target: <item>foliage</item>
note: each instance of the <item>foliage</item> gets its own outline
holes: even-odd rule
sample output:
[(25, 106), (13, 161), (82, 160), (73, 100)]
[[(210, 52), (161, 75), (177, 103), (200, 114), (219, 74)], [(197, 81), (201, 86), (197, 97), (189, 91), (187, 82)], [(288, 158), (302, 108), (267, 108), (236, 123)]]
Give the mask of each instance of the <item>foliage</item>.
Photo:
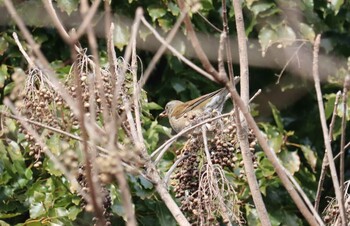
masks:
[[(91, 223), (91, 214), (83, 208), (81, 198), (63, 175), (47, 157), (32, 155), (28, 137), (16, 120), (4, 117), (1, 122), (0, 145), (0, 201), (0, 225), (77, 225)], [(330, 55), (336, 55), (340, 58), (349, 56), (348, 36), (350, 3), (345, 1), (316, 1), (308, 0), (298, 1), (249, 0), (243, 1), (246, 31), (249, 40), (258, 40), (261, 58), (269, 58), (269, 51), (304, 45), (311, 47), (316, 34), (322, 33), (321, 52)], [(274, 103), (260, 102), (260, 105), (269, 105), (271, 116), (263, 116), (259, 125), (283, 165), (297, 180), (309, 198), (314, 201), (324, 150), (319, 121), (316, 99), (313, 90), (308, 90), (303, 99), (283, 110), (278, 110)], [(170, 99), (190, 100), (219, 87), (211, 83), (187, 67), (175, 57), (166, 54), (160, 61), (142, 93), (142, 130), (147, 150), (150, 154), (171, 135), (166, 121), (157, 117), (162, 107)], [(273, 167), (264, 154), (257, 145), (255, 149), (256, 163), (256, 175), (273, 225), (302, 225), (306, 224), (278, 178)], [(1, 30), (0, 43), (0, 98), (1, 110), (6, 110), (3, 104), (5, 96), (18, 103), (21, 99), (19, 92), (24, 89), (24, 76), (28, 75), (26, 63), (18, 49), (11, 32), (18, 30), (9, 23)], [(25, 1), (16, 6), (22, 17), (31, 18), (27, 22), (35, 39), (39, 43), (62, 82), (67, 80), (71, 64), (68, 47), (64, 44), (55, 30), (46, 27), (46, 22), (38, 16), (29, 16), (26, 7), (37, 5), (36, 1)], [(177, 225), (163, 202), (155, 192), (153, 184), (143, 176), (127, 173), (128, 181), (133, 199), (139, 225)], [(111, 1), (113, 11), (127, 17), (133, 17), (137, 7), (143, 7), (146, 19), (165, 32), (170, 31), (181, 13), (176, 1), (166, 0), (159, 1), (149, 0), (143, 1), (127, 0), (122, 1)], [(222, 29), (221, 14), (222, 10), (221, 1), (204, 0), (190, 12), (192, 22), (197, 32), (216, 37), (220, 35), (216, 28)], [(247, 224), (256, 226), (258, 218), (246, 181), (240, 177), (240, 169), (225, 169), (226, 177), (233, 181), (241, 202), (240, 209)], [(341, 65), (332, 72), (324, 87), (325, 110), (329, 120), (332, 115), (336, 93), (341, 87), (345, 76), (349, 71), (347, 65)], [(117, 183), (113, 182), (107, 188), (111, 197), (112, 224), (122, 224), (125, 216)], [(53, 136), (45, 141), (55, 154), (65, 156), (67, 150), (80, 150), (78, 142), (58, 136)], [(124, 49), (129, 40), (131, 28), (122, 23), (117, 23), (115, 27), (117, 35), (114, 40), (118, 55), (122, 55)], [(251, 81), (264, 87), (276, 79), (274, 75), (275, 71), (270, 69), (254, 68), (258, 75), (252, 75)], [(165, 174), (176, 158), (176, 150), (181, 149), (183, 141), (176, 143), (159, 163), (160, 174)], [(334, 150), (338, 150), (341, 131), (341, 118), (345, 108), (339, 104), (336, 109), (336, 119), (332, 135)], [(79, 3), (75, 0), (57, 1), (59, 10), (71, 16), (78, 11)], [(232, 2), (227, 0), (230, 38), (236, 35)], [(296, 89), (309, 83), (306, 79), (299, 79), (300, 84), (274, 85), (280, 90)], [(140, 50), (139, 55), (145, 67), (154, 53)], [(101, 61), (106, 60), (105, 41), (101, 39), (99, 43)], [(184, 55), (192, 50), (182, 41), (175, 45)], [(150, 31), (140, 30), (139, 34), (142, 40), (150, 39)], [(126, 135), (120, 130), (120, 141), (126, 143)], [(73, 126), (67, 131), (78, 134), (79, 129)], [(47, 137), (48, 130), (40, 130), (42, 137)], [(322, 198), (320, 209), (324, 209), (327, 204)], [(350, 119), (350, 108), (346, 108), (348, 122)], [(282, 76), (293, 75), (293, 71), (289, 71)], [(40, 15), (40, 9), (36, 14), (30, 11), (31, 15)], [(81, 160), (81, 153), (74, 156)], [(324, 187), (331, 187), (329, 180)], [(333, 191), (326, 194), (334, 197)], [(27, 51), (28, 46), (22, 43)]]

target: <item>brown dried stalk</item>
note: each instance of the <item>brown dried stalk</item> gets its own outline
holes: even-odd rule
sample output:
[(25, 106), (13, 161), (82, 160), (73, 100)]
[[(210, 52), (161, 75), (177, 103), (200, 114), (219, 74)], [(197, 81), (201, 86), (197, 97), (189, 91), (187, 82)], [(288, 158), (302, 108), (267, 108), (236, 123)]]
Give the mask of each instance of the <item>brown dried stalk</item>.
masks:
[(330, 167), (331, 175), (335, 192), (339, 207), (342, 223), (342, 225), (346, 225), (346, 218), (344, 204), (342, 201), (342, 193), (340, 189), (338, 178), (335, 165), (333, 158), (333, 155), (331, 146), (328, 135), (329, 134), (327, 126), (323, 102), (319, 76), (318, 67), (318, 55), (321, 35), (317, 35), (314, 43), (314, 47), (313, 58), (314, 56), (313, 65), (313, 75), (314, 79), (318, 105), (319, 109), (321, 124), (323, 133), (324, 143), (326, 148), (326, 152), (328, 160)]
[[(257, 209), (258, 215), (262, 225), (271, 225), (265, 205), (262, 198), (257, 180), (254, 169), (252, 159), (251, 152), (249, 148), (248, 133), (249, 129), (246, 120), (241, 120), (240, 113), (235, 105), (235, 107), (237, 110), (235, 114), (235, 119), (239, 141), (242, 152), (244, 167), (252, 197)], [(241, 98), (247, 107), (249, 103), (249, 71), (248, 66), (247, 43), (246, 45), (247, 39), (245, 33), (241, 2), (237, 0), (233, 0), (233, 4), (235, 15), (235, 19), (238, 39), (239, 55), (240, 62), (241, 94)], [(226, 4), (225, 0), (223, 0), (222, 4), (226, 9)], [(228, 52), (227, 56), (230, 61), (231, 52)], [(224, 18), (228, 18), (226, 14), (224, 14)], [(222, 20), (227, 23), (227, 20), (227, 19)], [(232, 65), (232, 62), (229, 62), (229, 65)], [(227, 27), (227, 24), (223, 27)], [(230, 75), (231, 78), (234, 75)]]
[[(317, 190), (316, 195), (314, 207), (315, 208), (317, 212), (319, 208), (319, 204), (321, 197), (321, 196), (323, 189), (323, 185), (326, 174), (326, 170), (328, 165), (328, 162), (327, 155), (324, 155), (322, 163), (320, 176)], [(330, 143), (333, 139), (332, 138), (333, 131), (336, 115), (336, 113), (341, 92), (337, 92), (333, 110), (331, 121), (329, 127), (329, 134), (328, 134)]]

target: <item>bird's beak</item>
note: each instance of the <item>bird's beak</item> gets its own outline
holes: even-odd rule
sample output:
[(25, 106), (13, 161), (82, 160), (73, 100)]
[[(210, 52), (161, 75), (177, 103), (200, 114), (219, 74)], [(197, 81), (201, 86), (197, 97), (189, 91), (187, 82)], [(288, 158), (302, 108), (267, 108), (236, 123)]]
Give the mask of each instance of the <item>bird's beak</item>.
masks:
[(164, 111), (158, 115), (160, 116), (158, 117), (168, 117), (168, 115), (166, 111)]

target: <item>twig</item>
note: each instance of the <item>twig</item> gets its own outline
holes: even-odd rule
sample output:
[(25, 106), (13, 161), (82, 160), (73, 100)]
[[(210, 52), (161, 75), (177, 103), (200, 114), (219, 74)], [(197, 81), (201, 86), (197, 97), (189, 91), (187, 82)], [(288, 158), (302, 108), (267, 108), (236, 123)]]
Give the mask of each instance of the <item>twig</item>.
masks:
[(268, 143), (265, 136), (261, 132), (257, 124), (244, 103), (241, 99), (236, 90), (232, 86), (231, 84), (226, 84), (226, 87), (228, 87), (231, 94), (231, 97), (239, 108), (242, 113), (247, 121), (248, 125), (253, 131), (261, 147), (266, 155), (273, 166), (282, 183), (300, 211), (303, 215), (310, 225), (318, 225), (314, 217), (310, 212), (304, 203), (300, 196), (295, 190), (291, 182), (285, 173), (283, 167), (280, 163), (275, 153), (271, 148)]
[(167, 45), (168, 47), (175, 36), (181, 24), (187, 13), (187, 9), (183, 9), (181, 13), (173, 27), (169, 33), (165, 40), (165, 44), (164, 42), (157, 51), (148, 65), (147, 69), (146, 69), (144, 74), (140, 82), (140, 85), (142, 88), (148, 79), (156, 64), (167, 48)]
[[(317, 190), (316, 195), (314, 207), (315, 208), (317, 212), (319, 208), (319, 204), (321, 197), (321, 196), (323, 189), (323, 185), (326, 174), (326, 170), (328, 165), (328, 159), (326, 153), (323, 158), (320, 176)], [(340, 98), (341, 92), (337, 92), (333, 110), (332, 116), (329, 128), (329, 138), (330, 142), (332, 141), (332, 137), (334, 125), (335, 121), (339, 98)]]
[[(91, 25), (86, 28), (89, 46), (93, 56), (94, 67), (95, 71), (94, 75), (97, 77), (91, 77), (90, 87), (94, 89), (90, 89), (90, 97), (91, 101), (95, 101), (93, 99), (94, 95), (95, 95), (93, 91), (94, 91), (95, 81), (97, 81), (97, 88), (99, 92), (99, 97), (101, 101), (101, 108), (104, 120), (109, 121), (109, 114), (107, 111), (108, 107), (107, 104), (107, 100), (104, 89), (103, 80), (102, 76), (101, 75), (101, 70), (99, 60), (98, 50), (96, 37), (93, 29)], [(88, 19), (89, 14), (87, 13), (91, 12), (88, 2), (86, 0), (82, 0), (84, 1), (81, 1), (81, 14), (84, 20), (83, 22)], [(94, 117), (94, 116), (93, 112), (90, 112), (92, 116)], [(90, 106), (90, 108), (94, 108), (94, 105)], [(95, 1), (94, 4), (97, 2), (99, 1)], [(91, 18), (93, 15), (92, 13)]]
[(85, 32), (85, 30), (89, 27), (91, 27), (91, 21), (94, 16), (95, 15), (99, 5), (100, 5), (101, 0), (95, 0), (92, 4), (88, 11), (89, 12), (86, 12), (84, 19), (81, 24), (76, 33), (74, 34), (73, 39), (72, 41), (74, 42), (80, 38)]
[(171, 45), (167, 45), (166, 42), (163, 37), (161, 37), (157, 31), (151, 26), (143, 16), (141, 20), (145, 26), (152, 32), (155, 37), (159, 41), (169, 49), (174, 55), (180, 59), (186, 64), (192, 68), (196, 71), (212, 81), (217, 82), (212, 75), (208, 73), (196, 65), (186, 58), (173, 47)]
[(175, 162), (170, 168), (166, 174), (165, 175), (163, 179), (165, 185), (168, 185), (169, 180), (171, 175), (176, 168), (178, 164), (182, 162), (182, 161), (188, 157), (190, 156), (188, 155), (184, 155), (182, 156), (178, 159)]
[(261, 94), (262, 90), (260, 88), (257, 92), (256, 90), (256, 93), (250, 98), (249, 103), (251, 103), (257, 96)]
[(248, 65), (247, 44), (247, 38), (245, 34), (243, 15), (241, 6), (241, 2), (237, 0), (233, 0), (232, 2), (233, 4), (235, 15), (237, 33), (238, 41), (239, 54), (240, 64), (240, 70), (241, 84), (240, 82), (241, 90), (241, 97), (244, 102), (248, 105), (249, 99), (249, 69)]
[[(240, 147), (242, 151), (242, 155), (244, 167), (252, 197), (257, 210), (258, 215), (262, 225), (271, 225), (265, 205), (261, 195), (257, 179), (255, 175), (251, 153), (249, 146), (248, 135), (249, 129), (246, 120), (241, 120), (240, 113), (237, 106), (234, 107), (236, 108), (235, 119), (237, 130), (238, 138)], [(241, 93), (241, 97), (247, 108), (249, 104), (249, 70), (248, 66), (247, 43), (247, 38), (245, 34), (243, 15), (241, 6), (241, 2), (238, 0), (233, 0), (233, 4), (235, 15), (235, 19), (238, 39), (239, 55), (240, 63)], [(225, 9), (226, 7), (226, 1), (222, 0), (222, 4)], [(224, 14), (224, 18), (228, 18), (226, 14)], [(228, 54), (232, 54), (229, 51)]]
[(180, 137), (190, 131), (202, 125), (224, 117), (226, 117), (232, 114), (232, 112), (230, 112), (211, 118), (207, 119), (192, 126), (184, 129), (174, 136), (168, 140), (154, 151), (151, 155), (150, 157), (152, 158), (158, 155), (158, 156), (154, 162), (155, 165), (157, 165), (160, 160), (166, 151), (167, 151), (168, 147)]
[(208, 146), (205, 124), (201, 126), (204, 146), (204, 149), (207, 161), (206, 172), (202, 174), (202, 176), (201, 180), (202, 182), (204, 176), (206, 176), (208, 181), (208, 184), (213, 184), (213, 192), (216, 196), (216, 197), (219, 201), (219, 205), (222, 211), (221, 214), (224, 221), (224, 222), (229, 221), (224, 225), (232, 226), (230, 215), (227, 208), (226, 209), (225, 203), (222, 196), (222, 193), (219, 192), (220, 190), (218, 186), (218, 181), (216, 176), (214, 172), (214, 166), (211, 160), (211, 159)]
[(324, 224), (320, 216), (317, 212), (317, 210), (313, 207), (311, 202), (305, 193), (302, 189), (299, 184), (290, 173), (288, 170), (284, 169), (284, 170), (286, 174), (294, 185), (298, 191), (300, 195), (301, 195), (308, 207), (315, 217), (317, 221), (320, 226), (324, 226)]
[[(188, 14), (186, 14), (184, 21), (187, 33), (188, 36), (192, 44), (193, 48), (195, 52), (202, 64), (204, 69), (208, 72), (214, 77), (215, 77), (217, 82), (224, 83), (227, 81), (227, 77), (225, 77), (221, 76), (219, 72), (212, 66), (203, 49), (201, 46), (199, 41), (194, 31), (190, 18)], [(179, 6), (182, 11), (186, 8), (185, 4), (183, 0), (177, 0), (177, 2)]]
[(331, 174), (336, 197), (339, 207), (342, 223), (342, 225), (346, 225), (346, 221), (344, 203), (342, 203), (342, 193), (340, 189), (338, 178), (334, 161), (333, 160), (333, 155), (331, 146), (328, 135), (329, 134), (326, 122), (324, 107), (323, 102), (321, 89), (320, 84), (318, 68), (318, 56), (320, 41), (320, 35), (317, 35), (314, 45), (313, 60), (313, 74), (318, 103), (320, 117), (323, 134), (324, 142), (329, 163), (330, 167)]
[(61, 22), (58, 17), (52, 3), (52, 0), (42, 0), (43, 3), (48, 13), (54, 24), (54, 25), (62, 38), (63, 38), (66, 43), (70, 43), (72, 40), (72, 39), (69, 35)]
[(68, 105), (76, 117), (77, 116), (79, 115), (79, 111), (77, 107), (76, 108), (76, 103), (73, 99), (65, 89), (64, 87), (55, 76), (55, 74), (43, 53), (41, 52), (40, 47), (34, 40), (33, 36), (29, 32), (20, 16), (17, 13), (12, 3), (12, 1), (8, 0), (4, 0), (5, 5), (12, 18), (13, 18), (20, 30), (26, 40), (29, 44), (31, 48), (34, 52), (36, 56), (37, 56), (40, 63), (38, 64), (36, 60), (35, 62), (36, 66), (41, 70), (48, 74), (50, 77), (50, 81), (53, 85), (53, 88), (58, 91), (60, 95), (65, 101)]
[[(345, 167), (345, 152), (344, 145), (345, 147), (346, 129), (346, 121), (347, 113), (346, 115), (347, 109), (347, 96), (350, 86), (350, 77), (348, 74), (345, 78), (343, 92), (342, 98), (343, 106), (343, 113), (342, 118), (341, 131), (342, 131), (341, 135), (340, 152), (339, 150), (340, 156), (340, 170), (339, 168), (341, 192), (343, 193), (344, 191), (344, 187), (345, 177), (344, 173)], [(343, 194), (342, 197), (344, 198)]]
[(90, 202), (90, 198), (85, 191), (83, 191), (80, 185), (77, 181), (76, 179), (66, 168), (56, 157), (50, 150), (41, 137), (27, 122), (20, 114), (15, 108), (12, 102), (7, 98), (4, 99), (4, 104), (10, 108), (10, 109), (14, 114), (13, 118), (16, 118), (20, 123), (28, 132), (35, 140), (40, 146), (42, 150), (49, 158), (54, 164), (64, 175), (70, 182), (72, 184), (73, 188), (77, 190), (87, 202)]
[(29, 65), (29, 68), (34, 68), (35, 66), (34, 62), (32, 60), (28, 55), (23, 48), (23, 47), (18, 38), (18, 37), (17, 33), (13, 32), (13, 38), (14, 38), (16, 43), (19, 48), (20, 51), (25, 58)]
[(302, 43), (295, 51), (290, 57), (287, 61), (283, 67), (281, 71), (277, 76), (278, 78), (276, 82), (276, 84), (279, 84), (280, 80), (282, 76), (282, 75), (288, 66), (291, 62), (297, 55), (302, 46), (303, 46), (307, 43), (306, 42), (302, 42)]
[[(91, 202), (95, 215), (97, 219), (97, 225), (105, 225), (106, 221), (103, 213), (102, 198), (99, 192), (101, 190), (98, 178), (95, 167), (93, 170), (93, 163), (92, 158), (95, 158), (94, 153), (90, 153), (89, 149), (88, 144), (89, 137), (85, 122), (86, 122), (84, 106), (83, 95), (83, 91), (81, 85), (80, 76), (76, 66), (73, 69), (73, 74), (74, 80), (76, 87), (76, 97), (78, 105), (79, 111), (78, 118), (79, 126), (81, 134), (83, 140), (82, 143), (84, 156), (86, 179), (89, 188), (89, 192), (91, 197)], [(77, 58), (77, 53), (73, 44), (69, 47), (71, 47), (71, 57), (73, 62), (76, 62)]]
[(140, 144), (144, 144), (144, 140), (142, 132), (141, 119), (141, 113), (142, 109), (141, 109), (139, 101), (140, 101), (141, 89), (142, 85), (140, 80), (138, 83), (137, 74), (137, 64), (136, 43), (136, 35), (134, 35), (132, 41), (131, 39), (132, 47), (131, 67), (131, 71), (133, 79), (133, 98), (134, 110), (136, 126), (138, 137), (138, 139)]

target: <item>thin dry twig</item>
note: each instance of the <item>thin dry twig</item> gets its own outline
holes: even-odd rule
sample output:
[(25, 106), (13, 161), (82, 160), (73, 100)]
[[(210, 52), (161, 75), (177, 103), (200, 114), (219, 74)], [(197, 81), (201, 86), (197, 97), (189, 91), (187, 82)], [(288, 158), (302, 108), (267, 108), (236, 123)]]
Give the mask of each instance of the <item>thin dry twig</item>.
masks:
[(67, 32), (57, 15), (51, 0), (42, 0), (43, 3), (45, 8), (53, 22), (56, 29), (59, 33), (66, 43), (70, 43), (72, 40), (72, 39)]
[[(213, 77), (215, 77), (217, 82), (224, 83), (227, 81), (227, 77), (222, 76), (212, 65), (209, 60), (202, 47), (196, 35), (189, 16), (187, 13), (186, 16), (184, 20), (185, 25), (188, 36), (192, 44), (193, 48), (206, 71), (210, 73)], [(182, 0), (178, 0), (177, 2), (179, 6), (182, 11), (189, 6), (186, 6), (184, 1)]]
[(155, 165), (157, 165), (161, 159), (162, 157), (173, 142), (174, 142), (180, 137), (192, 130), (200, 126), (205, 124), (219, 119), (225, 117), (229, 116), (233, 113), (231, 112), (223, 114), (222, 114), (212, 118), (207, 119), (194, 125), (184, 129), (168, 140), (154, 151), (151, 155), (150, 157), (153, 158), (156, 156), (157, 156), (156, 160), (154, 162)]
[(217, 82), (212, 75), (202, 69), (196, 65), (186, 58), (179, 52), (173, 47), (170, 45), (166, 44), (166, 40), (162, 37), (161, 36), (147, 21), (143, 16), (141, 20), (145, 26), (150, 30), (158, 41), (159, 41), (169, 49), (172, 53), (186, 64), (192, 68), (196, 71), (212, 81)]
[(165, 185), (168, 185), (169, 180), (171, 175), (174, 171), (179, 163), (180, 163), (185, 159), (189, 157), (188, 155), (184, 155), (182, 156), (176, 160), (173, 164), (169, 169), (167, 173), (165, 175), (163, 179)]
[[(10, 0), (4, 0), (5, 5), (12, 18), (13, 18), (20, 30), (26, 40), (35, 54), (39, 61), (34, 61), (37, 67), (42, 71), (49, 75), (50, 81), (53, 87), (60, 95), (65, 101), (68, 105), (75, 116), (79, 116), (79, 111), (77, 107), (76, 103), (73, 99), (65, 89), (64, 87), (55, 76), (55, 74), (51, 67), (46, 58), (43, 54), (40, 49), (40, 45), (35, 42), (33, 37), (25, 25), (22, 19), (18, 14), (14, 6)], [(40, 61), (40, 64), (36, 63)]]
[[(209, 199), (210, 200), (205, 200), (214, 205), (214, 203), (209, 201), (211, 200), (218, 200), (218, 204), (220, 209), (221, 209), (220, 213), (225, 223), (230, 226), (232, 225), (231, 219), (232, 214), (226, 206), (223, 195), (224, 193), (220, 192), (218, 185), (218, 179), (215, 173), (215, 169), (211, 159), (209, 151), (205, 125), (201, 125), (204, 146), (205, 156), (206, 154), (207, 163), (204, 171), (200, 179), (199, 186), (199, 194), (203, 193), (205, 194), (209, 194)], [(214, 214), (210, 214), (211, 210), (210, 205), (203, 205), (207, 210), (209, 216), (211, 216)], [(203, 197), (206, 195), (199, 195), (199, 197)], [(205, 222), (203, 218), (201, 223)]]
[(341, 131), (342, 131), (341, 135), (340, 152), (339, 150), (340, 156), (340, 167), (339, 171), (340, 177), (340, 181), (341, 191), (344, 192), (344, 188), (343, 190), (345, 179), (345, 154), (345, 150), (344, 148), (345, 144), (346, 132), (347, 104), (347, 97), (350, 86), (350, 77), (348, 74), (345, 78), (344, 83), (342, 99), (343, 107), (343, 112), (341, 126)]
[(287, 61), (283, 67), (281, 71), (278, 75), (276, 75), (278, 78), (276, 82), (276, 84), (279, 84), (280, 80), (282, 76), (282, 75), (288, 66), (292, 61), (298, 54), (299, 50), (306, 44), (306, 42), (302, 42), (302, 43), (295, 51), (290, 57)]
[(313, 75), (314, 79), (318, 105), (321, 123), (323, 134), (324, 141), (329, 164), (330, 166), (331, 175), (336, 196), (339, 206), (340, 213), (342, 222), (342, 225), (346, 225), (346, 217), (345, 212), (344, 203), (342, 203), (342, 193), (340, 189), (338, 178), (334, 161), (333, 160), (333, 155), (331, 146), (328, 134), (329, 134), (327, 126), (322, 95), (319, 76), (318, 67), (318, 55), (321, 35), (317, 35), (314, 45), (313, 60)]
[(266, 155), (273, 166), (282, 183), (283, 184), (300, 211), (303, 215), (310, 225), (318, 225), (314, 217), (308, 209), (299, 195), (294, 188), (293, 185), (285, 173), (283, 167), (280, 163), (274, 151), (272, 150), (263, 134), (261, 132), (257, 124), (252, 116), (249, 112), (249, 110), (241, 99), (237, 92), (230, 83), (225, 86), (228, 87), (231, 94), (231, 97), (236, 105), (237, 105), (247, 121), (248, 125), (253, 131), (261, 147)]
[(314, 215), (320, 226), (324, 226), (324, 224), (320, 216), (317, 211), (312, 204), (310, 200), (302, 189), (298, 183), (294, 178), (289, 171), (285, 169), (285, 172), (286, 174), (294, 185), (305, 202), (310, 210)]
[[(235, 106), (236, 110), (235, 119), (237, 130), (239, 143), (242, 151), (242, 155), (244, 164), (244, 167), (252, 197), (257, 209), (258, 215), (262, 225), (271, 225), (266, 208), (261, 195), (257, 179), (255, 175), (251, 153), (249, 146), (248, 135), (249, 128), (245, 119), (241, 120), (240, 114), (241, 114), (238, 110), (237, 106)], [(250, 105), (249, 104), (249, 70), (248, 66), (247, 43), (247, 38), (245, 34), (243, 15), (241, 6), (241, 2), (238, 0), (233, 0), (233, 4), (235, 15), (235, 19), (238, 39), (239, 55), (240, 63), (241, 93), (241, 97), (246, 106)], [(224, 24), (226, 21), (226, 28), (227, 26), (227, 16), (228, 15), (224, 14)], [(222, 0), (223, 8), (226, 8), (226, 1)], [(231, 54), (229, 51), (227, 55)]]
[(178, 30), (187, 13), (187, 9), (183, 9), (183, 10), (178, 18), (176, 22), (167, 36), (165, 40), (165, 43), (162, 43), (162, 44), (153, 57), (144, 73), (142, 80), (140, 81), (140, 85), (142, 88), (148, 79), (156, 64), (159, 60), (160, 58), (166, 50), (168, 45), (170, 45), (171, 42), (177, 33)]
[[(328, 162), (327, 155), (324, 155), (322, 163), (321, 171), (315, 200), (314, 208), (315, 208), (317, 212), (319, 208), (319, 204), (321, 197), (321, 196), (323, 189), (323, 185), (326, 174), (326, 170), (328, 165)], [(339, 90), (336, 95), (333, 111), (331, 120), (329, 128), (329, 137), (330, 143), (333, 139), (332, 138), (333, 131), (336, 115), (338, 104), (341, 93)]]

